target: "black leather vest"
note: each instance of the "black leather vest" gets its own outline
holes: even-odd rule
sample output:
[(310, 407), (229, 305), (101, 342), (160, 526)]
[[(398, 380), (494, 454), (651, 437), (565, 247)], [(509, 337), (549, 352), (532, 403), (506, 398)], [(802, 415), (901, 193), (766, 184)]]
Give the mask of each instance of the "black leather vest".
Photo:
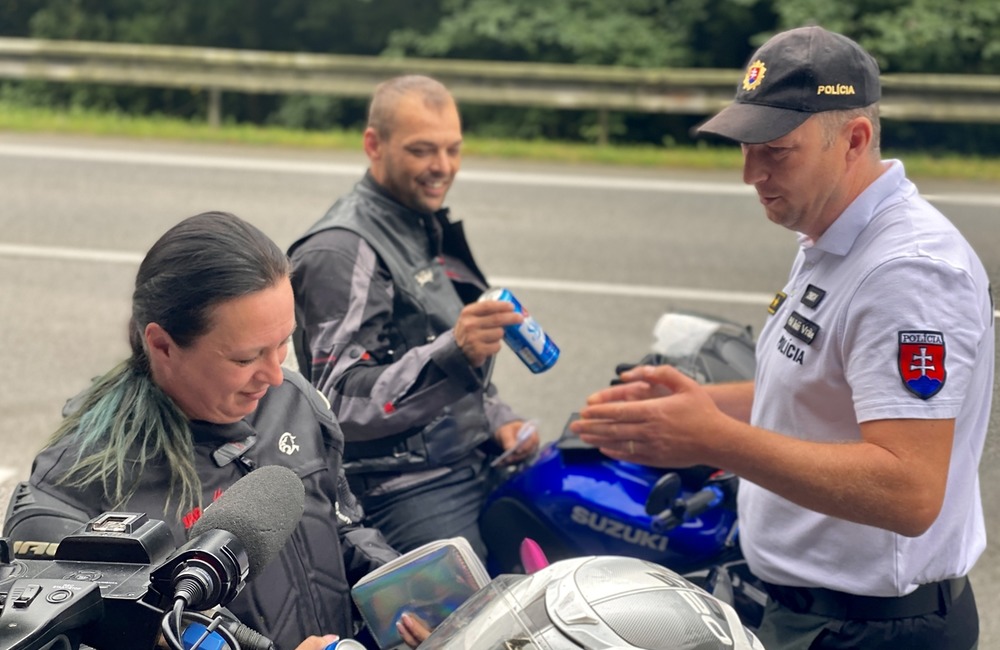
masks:
[[(391, 342), (397, 359), (408, 350), (426, 344), (453, 327), (463, 306), (477, 297), (488, 285), (471, 254), (461, 224), (448, 221), (446, 210), (430, 215), (412, 211), (383, 194), (367, 174), (351, 193), (338, 200), (319, 221), (291, 246), (289, 254), (315, 233), (338, 228), (354, 232), (368, 243), (391, 274), (394, 287), (393, 321), (396, 339)], [(378, 472), (401, 473), (462, 464), (478, 446), (492, 437), (484, 406), (484, 389), (482, 385), (470, 385), (466, 395), (441, 411), (432, 421), (399, 434), (372, 441), (348, 441), (344, 455), (346, 472), (350, 475)], [(471, 283), (456, 283), (449, 278), (441, 261), (443, 254), (462, 262), (474, 276)], [(300, 368), (309, 368), (308, 348), (300, 333), (295, 346)]]

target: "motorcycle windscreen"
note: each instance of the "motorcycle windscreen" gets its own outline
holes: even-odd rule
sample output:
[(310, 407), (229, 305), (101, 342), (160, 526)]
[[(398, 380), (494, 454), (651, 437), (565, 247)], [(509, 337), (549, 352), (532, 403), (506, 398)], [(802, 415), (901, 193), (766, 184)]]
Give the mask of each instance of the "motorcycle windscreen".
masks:
[(577, 645), (570, 643), (551, 644), (540, 635), (553, 630), (552, 622), (548, 620), (544, 600), (547, 580), (532, 580), (531, 576), (513, 575), (501, 575), (471, 597), (435, 629), (431, 636), (420, 645), (422, 650), (579, 650)]
[(654, 343), (643, 363), (669, 364), (701, 383), (717, 383), (752, 379), (756, 368), (755, 345), (749, 328), (710, 316), (684, 312), (667, 312), (660, 317), (653, 330)]

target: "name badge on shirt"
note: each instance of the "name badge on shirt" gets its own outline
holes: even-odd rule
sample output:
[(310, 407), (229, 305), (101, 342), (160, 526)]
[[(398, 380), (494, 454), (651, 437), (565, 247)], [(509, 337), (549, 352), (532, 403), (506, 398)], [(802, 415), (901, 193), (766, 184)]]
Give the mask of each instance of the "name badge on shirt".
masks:
[(809, 345), (811, 345), (818, 334), (820, 330), (820, 326), (814, 322), (793, 311), (787, 318), (784, 328), (788, 333)]

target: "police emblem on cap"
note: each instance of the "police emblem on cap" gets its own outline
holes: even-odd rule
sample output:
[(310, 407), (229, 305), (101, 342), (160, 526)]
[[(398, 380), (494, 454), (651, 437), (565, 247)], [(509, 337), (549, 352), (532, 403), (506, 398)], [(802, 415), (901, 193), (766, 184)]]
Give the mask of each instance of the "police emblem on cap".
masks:
[(943, 388), (946, 379), (945, 360), (945, 341), (942, 333), (931, 331), (899, 331), (898, 336), (899, 347), (898, 362), (900, 374), (905, 388), (914, 395), (925, 400), (936, 394)]
[(758, 59), (749, 66), (742, 84), (743, 89), (747, 91), (751, 91), (759, 86), (763, 80), (766, 72), (766, 67), (764, 63)]

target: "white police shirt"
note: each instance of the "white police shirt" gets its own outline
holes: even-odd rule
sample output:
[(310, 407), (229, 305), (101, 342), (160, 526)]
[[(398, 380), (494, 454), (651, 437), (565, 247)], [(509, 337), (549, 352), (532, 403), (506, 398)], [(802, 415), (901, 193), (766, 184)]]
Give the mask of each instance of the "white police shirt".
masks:
[(755, 426), (818, 442), (860, 441), (859, 422), (901, 418), (957, 420), (946, 493), (941, 514), (926, 534), (913, 538), (823, 515), (796, 505), (746, 480), (741, 483), (739, 498), (742, 546), (752, 570), (765, 581), (786, 585), (830, 588), (851, 593), (880, 596), (902, 596), (922, 584), (967, 574), (984, 549), (985, 535), (978, 472), (989, 419), (994, 369), (993, 311), (987, 275), (970, 245), (944, 216), (919, 196), (899, 161), (887, 161), (888, 169), (850, 205), (815, 243), (804, 236), (787, 284), (768, 310), (772, 312), (758, 340), (755, 394), (751, 420)]

